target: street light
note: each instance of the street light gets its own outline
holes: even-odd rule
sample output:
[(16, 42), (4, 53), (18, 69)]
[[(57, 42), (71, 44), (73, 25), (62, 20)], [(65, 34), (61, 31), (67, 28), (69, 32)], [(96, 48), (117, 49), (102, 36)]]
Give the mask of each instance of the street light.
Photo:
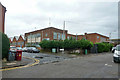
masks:
[(65, 35), (64, 37), (65, 33), (65, 20), (63, 23), (63, 42), (65, 39)]
[(114, 32), (116, 32), (116, 30), (113, 31), (109, 33), (109, 39), (111, 43), (111, 34)]
[[(64, 36), (65, 32), (65, 20), (63, 23), (63, 43), (65, 39), (64, 37), (66, 36)], [(63, 53), (64, 55), (64, 46), (62, 51)]]
[(109, 33), (109, 38), (111, 38), (111, 34), (114, 32), (116, 32), (116, 30), (113, 31)]

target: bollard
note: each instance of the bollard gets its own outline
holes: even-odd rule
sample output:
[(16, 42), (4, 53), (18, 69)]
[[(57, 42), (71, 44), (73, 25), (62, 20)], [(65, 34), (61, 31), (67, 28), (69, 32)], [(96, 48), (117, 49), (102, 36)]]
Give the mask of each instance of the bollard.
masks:
[(85, 55), (87, 55), (87, 49), (85, 49)]

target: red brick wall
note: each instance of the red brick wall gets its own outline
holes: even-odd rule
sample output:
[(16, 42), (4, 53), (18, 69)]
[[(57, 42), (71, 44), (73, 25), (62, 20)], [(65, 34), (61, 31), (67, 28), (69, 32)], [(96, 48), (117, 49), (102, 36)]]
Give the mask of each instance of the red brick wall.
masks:
[[(94, 43), (101, 42), (101, 38), (105, 38), (106, 41), (109, 41), (106, 39), (110, 39), (108, 37), (95, 33), (91, 33), (93, 34), (88, 34), (86, 35), (87, 37), (86, 36), (87, 40), (88, 40)], [(99, 36), (99, 38), (96, 37)]]
[(6, 9), (0, 2), (0, 32), (3, 32), (4, 34), (4, 29), (5, 19), (5, 15)]
[[(25, 33), (25, 37), (29, 36), (31, 34), (29, 33), (34, 34), (40, 33), (41, 35), (41, 42), (42, 40), (42, 39), (46, 38), (50, 38), (48, 39), (53, 40), (53, 33), (56, 32), (62, 34), (63, 34), (63, 30), (51, 27), (47, 28), (35, 31), (27, 33)], [(67, 30), (65, 30), (65, 36), (66, 34), (65, 40), (67, 37)], [(49, 36), (46, 36), (46, 32), (47, 34)], [(27, 41), (24, 42), (27, 43)], [(57, 37), (58, 39), (58, 34)]]
[(88, 33), (86, 37), (87, 39), (88, 40), (94, 43), (98, 42), (97, 37), (97, 35), (93, 34), (89, 35)]
[(71, 37), (76, 39), (76, 35), (71, 34), (67, 34), (67, 38), (69, 36), (70, 39)]
[(85, 35), (78, 35), (78, 40), (81, 40), (84, 36)]
[[(95, 33), (87, 34), (86, 32), (85, 35), (78, 35), (78, 40), (82, 40), (80, 39), (84, 38), (94, 43), (94, 44), (98, 42), (101, 42), (101, 37), (105, 38), (106, 40), (107, 42), (108, 40), (107, 39), (110, 39), (108, 37)], [(99, 36), (99, 38), (96, 37)]]

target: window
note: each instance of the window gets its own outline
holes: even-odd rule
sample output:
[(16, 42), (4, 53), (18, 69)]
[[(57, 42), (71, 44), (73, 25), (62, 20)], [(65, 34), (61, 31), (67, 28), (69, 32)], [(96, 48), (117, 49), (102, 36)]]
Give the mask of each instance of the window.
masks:
[(35, 35), (37, 36), (35, 37), (41, 37), (41, 34), (39, 33)]
[(53, 39), (57, 39), (57, 33), (55, 31), (53, 34)]
[(35, 39), (35, 35), (31, 35), (33, 39), (34, 37)]
[(24, 42), (21, 42), (22, 45), (24, 45)]
[(19, 45), (20, 45), (20, 42), (16, 43)]
[(29, 35), (28, 38), (29, 39), (32, 37)]
[(67, 37), (68, 41), (70, 38), (68, 35)]
[(47, 37), (48, 35), (46, 32), (45, 36)]
[(62, 40), (65, 40), (65, 33), (63, 37), (63, 33), (62, 35)]
[(58, 40), (60, 40), (61, 39), (60, 34), (59, 32), (58, 34)]
[(99, 36), (97, 36), (97, 39), (99, 39)]

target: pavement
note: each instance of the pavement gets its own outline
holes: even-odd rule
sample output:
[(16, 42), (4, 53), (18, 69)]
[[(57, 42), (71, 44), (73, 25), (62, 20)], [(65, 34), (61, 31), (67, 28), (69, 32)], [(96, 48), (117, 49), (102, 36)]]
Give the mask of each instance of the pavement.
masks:
[[(120, 77), (118, 75), (118, 71), (119, 65), (118, 63), (114, 63), (112, 57), (113, 59), (113, 53), (106, 53), (102, 54), (98, 54), (88, 55), (81, 57), (74, 58), (62, 60), (62, 61), (54, 63), (50, 63), (41, 65), (39, 64), (34, 66), (22, 68), (9, 70), (3, 71), (2, 72), (2, 77), (5, 78), (116, 78)], [(29, 56), (35, 56), (40, 54), (38, 53), (39, 54), (30, 53)], [(24, 55), (29, 55), (26, 53), (24, 53)], [(41, 52), (40, 56), (42, 54)]]
[(31, 63), (34, 63), (34, 60), (24, 57), (23, 56), (21, 61), (10, 61), (2, 62), (2, 67), (0, 67), (0, 69), (3, 69), (16, 67), (23, 66), (27, 65)]

